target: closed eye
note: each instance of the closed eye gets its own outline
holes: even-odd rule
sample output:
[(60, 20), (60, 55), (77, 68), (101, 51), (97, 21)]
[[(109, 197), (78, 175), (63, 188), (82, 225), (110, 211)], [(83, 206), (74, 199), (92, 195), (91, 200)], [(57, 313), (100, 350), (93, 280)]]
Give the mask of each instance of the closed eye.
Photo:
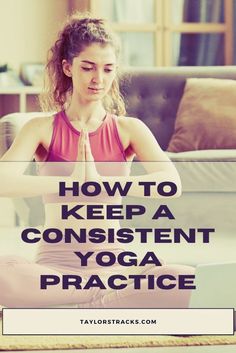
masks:
[[(91, 71), (94, 69), (92, 68), (82, 67), (81, 66), (82, 70), (87, 71)], [(113, 69), (105, 68), (104, 67), (104, 72), (109, 73), (113, 71)]]
[(92, 68), (82, 67), (83, 70), (86, 71), (90, 71), (94, 69)]

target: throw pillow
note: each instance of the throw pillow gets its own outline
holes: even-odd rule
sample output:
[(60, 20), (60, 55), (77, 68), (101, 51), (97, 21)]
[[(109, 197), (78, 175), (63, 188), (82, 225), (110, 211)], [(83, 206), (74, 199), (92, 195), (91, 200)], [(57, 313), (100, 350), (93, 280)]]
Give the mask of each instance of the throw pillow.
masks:
[(201, 78), (189, 78), (186, 83), (184, 93), (179, 106), (177, 114), (174, 133), (170, 141), (167, 151), (172, 152), (181, 152), (194, 150), (213, 149), (236, 149), (236, 81), (227, 79)]

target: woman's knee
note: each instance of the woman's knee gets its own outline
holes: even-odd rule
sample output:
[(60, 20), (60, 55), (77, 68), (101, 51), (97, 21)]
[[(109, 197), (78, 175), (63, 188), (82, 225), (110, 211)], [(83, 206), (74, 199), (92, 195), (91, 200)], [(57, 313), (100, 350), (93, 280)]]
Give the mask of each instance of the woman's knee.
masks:
[(10, 294), (18, 292), (20, 287), (22, 287), (21, 279), (20, 278), (18, 274), (18, 265), (20, 265), (29, 264), (30, 262), (19, 256), (9, 255), (5, 256), (0, 256), (0, 305), (4, 305), (6, 301)]
[(165, 264), (161, 266), (152, 266), (146, 270), (141, 273), (145, 274), (162, 275), (170, 275), (177, 276), (181, 274), (186, 274), (191, 275), (195, 273), (195, 268), (191, 266), (175, 264), (171, 264), (165, 265)]
[(20, 256), (12, 255), (8, 255), (4, 256), (0, 256), (0, 270), (3, 265), (7, 265), (22, 264), (30, 263), (30, 261), (29, 261), (24, 258)]

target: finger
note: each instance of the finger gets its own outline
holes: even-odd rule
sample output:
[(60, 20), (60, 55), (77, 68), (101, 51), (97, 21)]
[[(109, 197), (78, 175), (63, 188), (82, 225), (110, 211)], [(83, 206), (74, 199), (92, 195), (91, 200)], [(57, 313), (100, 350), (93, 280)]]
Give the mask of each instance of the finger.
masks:
[(89, 140), (88, 135), (86, 132), (85, 145), (85, 153), (86, 161), (90, 160), (89, 159)]
[(78, 166), (80, 170), (80, 175), (83, 180), (85, 179), (85, 172), (86, 174), (85, 167), (85, 133), (83, 129), (81, 131), (80, 140), (80, 144), (78, 153), (80, 157), (79, 157), (80, 159), (79, 160), (80, 162)]
[(79, 147), (81, 148), (85, 141), (85, 134), (84, 129), (82, 129), (80, 134), (79, 141)]
[(85, 142), (85, 137), (84, 130), (81, 130), (81, 133), (79, 138), (78, 145), (77, 160), (79, 161), (84, 160), (85, 156), (85, 150), (84, 146)]
[(85, 159), (85, 143), (83, 143), (81, 149), (81, 161), (83, 161), (84, 163)]
[(89, 139), (89, 135), (87, 133), (86, 140), (86, 145), (85, 143), (86, 149), (85, 151), (86, 155), (86, 160), (89, 161), (94, 161), (93, 155), (92, 154), (91, 147)]
[(87, 146), (86, 148), (87, 144), (87, 131), (85, 128), (83, 132), (84, 132), (84, 141), (83, 139), (84, 143), (83, 147), (84, 149), (84, 153), (85, 159), (86, 161), (86, 154)]

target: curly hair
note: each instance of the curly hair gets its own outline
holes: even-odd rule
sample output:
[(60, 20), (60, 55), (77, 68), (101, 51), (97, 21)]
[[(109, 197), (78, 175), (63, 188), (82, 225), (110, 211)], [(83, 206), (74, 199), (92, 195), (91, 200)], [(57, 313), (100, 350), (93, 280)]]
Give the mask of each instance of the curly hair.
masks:
[[(91, 17), (88, 13), (82, 14), (77, 12), (69, 17), (62, 30), (58, 33), (58, 37), (53, 46), (49, 49), (46, 67), (45, 70), (44, 89), (40, 97), (40, 103), (42, 111), (57, 111), (65, 109), (65, 106), (72, 92), (72, 82), (71, 78), (65, 75), (62, 68), (62, 62), (64, 58), (71, 64), (74, 57), (78, 56), (85, 48), (93, 43), (99, 43), (103, 45), (111, 45), (114, 49), (118, 60), (120, 52), (120, 43), (118, 38), (108, 26), (105, 20)], [(104, 107), (111, 112), (120, 115), (125, 115), (125, 106), (122, 95), (119, 90), (119, 74), (117, 73), (110, 90), (103, 101)]]

